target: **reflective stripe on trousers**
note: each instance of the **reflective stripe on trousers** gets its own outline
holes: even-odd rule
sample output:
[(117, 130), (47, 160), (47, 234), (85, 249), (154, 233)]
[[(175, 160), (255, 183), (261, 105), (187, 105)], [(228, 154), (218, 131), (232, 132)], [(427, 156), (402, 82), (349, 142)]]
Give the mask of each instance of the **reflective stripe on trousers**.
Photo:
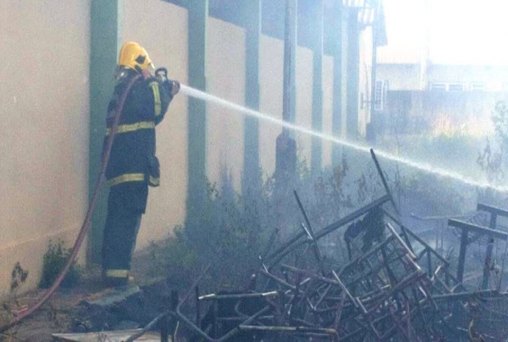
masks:
[(105, 276), (109, 278), (128, 278), (129, 274), (129, 270), (123, 269), (109, 269), (105, 271)]
[(141, 173), (130, 173), (128, 174), (123, 174), (121, 175), (108, 180), (107, 183), (110, 186), (112, 186), (120, 184), (126, 182), (140, 182), (145, 180), (145, 174)]
[[(127, 124), (119, 125), (117, 128), (116, 133), (119, 134), (127, 133), (132, 132), (143, 129), (151, 129), (155, 128), (155, 123), (152, 121), (141, 121), (131, 124)], [(111, 133), (111, 129), (109, 127), (106, 132), (106, 136), (107, 136)]]

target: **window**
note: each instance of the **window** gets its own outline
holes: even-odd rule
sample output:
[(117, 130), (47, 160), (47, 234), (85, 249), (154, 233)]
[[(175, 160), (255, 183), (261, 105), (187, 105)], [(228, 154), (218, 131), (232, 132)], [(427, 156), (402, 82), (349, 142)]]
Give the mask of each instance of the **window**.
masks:
[(447, 86), (446, 83), (431, 83), (430, 86), (430, 90), (433, 91), (445, 91), (447, 90)]
[(388, 90), (388, 81), (376, 81), (375, 85), (374, 94), (374, 109), (377, 111), (383, 111), (385, 106), (387, 92)]

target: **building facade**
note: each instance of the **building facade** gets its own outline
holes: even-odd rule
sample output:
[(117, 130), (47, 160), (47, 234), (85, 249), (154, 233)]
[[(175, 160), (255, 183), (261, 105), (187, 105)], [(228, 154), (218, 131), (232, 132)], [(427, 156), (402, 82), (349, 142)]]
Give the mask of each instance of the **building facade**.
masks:
[[(283, 1), (235, 1), (238, 11), (230, 8), (231, 1), (207, 0), (171, 1), (69, 0), (63, 8), (60, 0), (28, 1), (5, 0), (0, 3), (0, 46), (3, 51), (10, 51), (0, 69), (0, 88), (2, 108), (0, 181), (2, 199), (0, 253), (0, 296), (9, 294), (10, 273), (16, 263), (29, 272), (26, 289), (36, 286), (49, 240), (63, 239), (66, 246), (71, 246), (82, 224), (97, 176), (105, 128), (104, 116), (113, 87), (113, 76), (119, 47), (126, 40), (140, 41), (158, 66), (168, 66), (170, 77), (189, 86), (282, 119), (283, 69)], [(139, 235), (137, 248), (147, 247), (151, 241), (167, 238), (174, 227), (199, 210), (200, 197), (206, 189), (206, 181), (219, 182), (226, 171), (239, 193), (247, 170), (262, 169), (265, 174), (271, 174), (275, 167), (275, 140), (281, 128), (262, 122), (256, 122), (229, 109), (179, 94), (173, 101), (166, 119), (158, 128), (158, 149), (162, 171), (160, 188), (151, 190), (148, 207)], [(365, 134), (370, 112), (361, 99), (360, 89), (364, 89), (364, 101), (371, 99), (372, 46), (371, 21), (362, 21), (362, 8), (375, 6), (373, 1), (354, 2), (329, 0), (299, 0), (298, 41), (295, 67), (295, 123), (340, 137), (359, 138)], [(297, 144), (301, 155), (318, 169), (334, 162), (336, 146), (297, 134)], [(100, 260), (99, 252), (107, 197), (104, 191), (95, 214), (86, 246), (82, 248), (80, 262)]]

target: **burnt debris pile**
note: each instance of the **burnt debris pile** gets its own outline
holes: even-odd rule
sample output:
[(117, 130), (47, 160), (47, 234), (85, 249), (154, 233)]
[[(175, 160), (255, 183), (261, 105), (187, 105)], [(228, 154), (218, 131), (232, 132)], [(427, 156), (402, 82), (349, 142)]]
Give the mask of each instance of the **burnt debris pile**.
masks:
[[(503, 290), (504, 260), (508, 251), (508, 232), (499, 222), (508, 218), (508, 210), (478, 203), (477, 212), (460, 218), (444, 219), (448, 243), (458, 252), (444, 255), (436, 239), (435, 245), (425, 240), (402, 219), (379, 165), (373, 154), (385, 191), (384, 195), (357, 209), (329, 225), (319, 228), (313, 226), (296, 191), (294, 196), (299, 209), (301, 221), (296, 232), (284, 242), (275, 247), (270, 242), (270, 249), (259, 257), (259, 267), (251, 276), (243, 288), (223, 290), (213, 293), (200, 293), (200, 281), (207, 273), (207, 268), (188, 290), (182, 293), (166, 288), (163, 300), (154, 300), (163, 308), (150, 315), (154, 318), (127, 341), (131, 341), (149, 330), (160, 329), (162, 341), (176, 340), (207, 341), (500, 341), (508, 339), (508, 292)], [(499, 253), (498, 246), (503, 246), (501, 263), (493, 261)], [(232, 261), (224, 259), (224, 265)]]
[[(260, 267), (243, 290), (199, 294), (199, 280), (180, 300), (173, 298), (174, 305), (167, 313), (171, 320), (179, 322), (186, 332), (198, 340), (213, 341), (287, 341), (302, 340), (355, 341), (438, 341), (499, 340), (508, 333), (504, 326), (508, 316), (502, 308), (506, 294), (487, 285), (474, 289), (463, 284), (463, 278), (467, 247), (473, 239), (483, 235), (489, 239), (506, 239), (508, 234), (496, 228), (495, 218), (489, 227), (457, 220), (449, 220), (449, 227), (463, 232), (459, 235), (460, 251), (458, 261), (451, 263), (399, 220), (389, 193), (328, 226), (314, 232), (299, 198), (295, 193), (302, 215), (301, 231), (275, 250), (260, 259)], [(330, 247), (322, 242), (335, 235), (340, 237), (347, 250), (347, 262), (335, 263), (322, 246)], [(508, 215), (507, 211), (479, 204), (479, 210), (485, 210), (494, 216)], [(183, 313), (182, 306), (192, 307), (193, 315)], [(492, 248), (487, 247), (486, 259), (491, 258)]]
[(147, 325), (126, 341), (132, 341), (150, 330), (160, 330), (162, 341), (417, 341), (503, 341), (508, 337), (508, 294), (502, 286), (504, 270), (494, 263), (500, 246), (505, 246), (508, 234), (497, 219), (508, 218), (508, 211), (483, 204), (478, 205), (477, 212), (467, 217), (446, 219), (446, 231), (451, 233), (448, 243), (456, 248), (455, 257), (445, 256), (402, 221), (389, 190), (386, 186), (386, 194), (357, 209), (328, 226), (317, 229), (310, 222), (298, 194), (293, 192), (301, 214), (299, 230), (282, 243), (259, 257), (259, 268), (251, 274), (248, 283), (241, 288), (201, 293), (200, 286), (208, 272), (207, 268), (183, 294), (173, 290), (164, 282), (145, 287), (132, 293), (120, 292), (125, 300), (108, 297), (98, 303), (89, 303), (86, 316), (97, 317), (85, 331), (116, 328), (119, 321), (132, 323), (129, 328)]

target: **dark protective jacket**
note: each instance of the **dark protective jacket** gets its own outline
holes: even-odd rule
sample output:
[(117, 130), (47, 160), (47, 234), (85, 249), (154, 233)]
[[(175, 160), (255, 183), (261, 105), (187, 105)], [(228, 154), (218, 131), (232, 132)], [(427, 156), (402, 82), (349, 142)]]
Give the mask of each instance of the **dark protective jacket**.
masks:
[[(126, 209), (143, 212), (145, 211), (148, 191), (148, 185), (157, 186), (159, 182), (159, 164), (155, 155), (156, 151), (156, 143), (155, 126), (162, 121), (172, 99), (171, 90), (171, 84), (168, 80), (163, 81), (154, 77), (147, 78), (139, 77), (131, 87), (125, 101), (120, 118), (106, 171), (106, 177), (111, 190), (122, 203), (115, 203)], [(104, 146), (110, 134), (116, 112), (116, 108), (131, 79), (136, 75), (135, 71), (125, 70), (117, 82), (108, 108), (107, 129)]]

